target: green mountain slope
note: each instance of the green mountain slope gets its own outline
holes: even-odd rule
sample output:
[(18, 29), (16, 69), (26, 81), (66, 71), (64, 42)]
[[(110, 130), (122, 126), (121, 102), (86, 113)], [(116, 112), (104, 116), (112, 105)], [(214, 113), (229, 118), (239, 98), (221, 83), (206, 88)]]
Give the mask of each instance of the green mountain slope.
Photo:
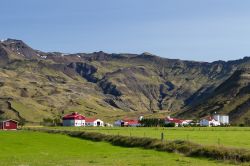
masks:
[(250, 113), (250, 68), (246, 67), (242, 67), (244, 68), (240, 68), (233, 73), (231, 77), (230, 77), (215, 89), (208, 95), (198, 104), (194, 106), (179, 114), (180, 116), (189, 117), (200, 117), (212, 114), (216, 112), (222, 114), (229, 114), (231, 123), (235, 124), (244, 123), (245, 119), (249, 117)]
[[(108, 54), (103, 52), (85, 53), (65, 54), (58, 52), (51, 52), (47, 53), (33, 49), (20, 40), (9, 39), (0, 43), (0, 118), (12, 118), (22, 120), (28, 123), (39, 123), (45, 118), (50, 118), (59, 117), (68, 112), (77, 111), (91, 117), (98, 117), (111, 122), (115, 119), (123, 117), (133, 117), (141, 115), (150, 116), (165, 116), (168, 114), (174, 114), (185, 117), (193, 117), (202, 116), (213, 111), (203, 106), (207, 101), (214, 107), (214, 102), (210, 102), (210, 98), (231, 90), (241, 85), (235, 84), (231, 86), (226, 84), (238, 71), (241, 67), (248, 64), (250, 59), (246, 58), (240, 60), (224, 62), (218, 61), (214, 63), (186, 61), (162, 58), (148, 53), (138, 54)], [(236, 111), (233, 120), (238, 121), (248, 115), (245, 113), (238, 117), (235, 115), (240, 113)], [(230, 113), (236, 109), (229, 110), (225, 108), (222, 113)], [(247, 99), (248, 94), (244, 93), (242, 98)], [(213, 97), (218, 102), (220, 97)], [(225, 96), (226, 101), (230, 96)]]

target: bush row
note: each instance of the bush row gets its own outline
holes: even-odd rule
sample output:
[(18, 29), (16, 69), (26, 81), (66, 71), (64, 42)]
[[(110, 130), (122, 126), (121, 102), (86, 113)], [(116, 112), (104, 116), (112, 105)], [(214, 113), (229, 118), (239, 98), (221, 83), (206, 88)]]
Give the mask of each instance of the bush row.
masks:
[(56, 133), (65, 134), (74, 137), (95, 141), (103, 141), (111, 143), (113, 145), (127, 147), (141, 147), (147, 149), (152, 149), (160, 151), (173, 152), (181, 153), (187, 156), (196, 157), (204, 157), (218, 160), (222, 160), (226, 161), (227, 160), (235, 162), (250, 162), (250, 151), (245, 149), (229, 148), (221, 146), (214, 146), (202, 145), (198, 144), (188, 141), (179, 140), (169, 141), (162, 141), (158, 139), (143, 137), (145, 138), (139, 137), (134, 137), (115, 135), (109, 135), (98, 133), (93, 132), (77, 131), (67, 131), (57, 130), (45, 129), (41, 129), (28, 128), (27, 130), (37, 131), (41, 131), (49, 133)]

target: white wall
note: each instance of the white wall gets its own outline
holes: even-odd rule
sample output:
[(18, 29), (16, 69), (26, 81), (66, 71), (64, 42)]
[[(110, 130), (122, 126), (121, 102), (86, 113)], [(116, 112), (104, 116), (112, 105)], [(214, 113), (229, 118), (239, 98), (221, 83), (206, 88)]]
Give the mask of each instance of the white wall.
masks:
[(218, 121), (223, 124), (229, 124), (229, 116), (225, 115), (214, 115), (214, 119)]
[(93, 122), (86, 122), (86, 126), (97, 126), (97, 123), (100, 122), (100, 126), (103, 127), (104, 126), (104, 122), (99, 119), (98, 119)]

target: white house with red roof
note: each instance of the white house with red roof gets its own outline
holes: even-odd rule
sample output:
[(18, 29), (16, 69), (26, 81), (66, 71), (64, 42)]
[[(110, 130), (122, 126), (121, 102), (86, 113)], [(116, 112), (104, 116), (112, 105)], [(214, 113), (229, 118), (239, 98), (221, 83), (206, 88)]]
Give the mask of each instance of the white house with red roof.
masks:
[(209, 116), (207, 117), (205, 117), (200, 120), (200, 126), (209, 126), (207, 127), (214, 126), (220, 126), (220, 122)]
[(100, 127), (98, 126), (103, 127), (104, 126), (104, 122), (102, 120), (94, 118), (85, 118), (85, 126), (95, 126)]
[(180, 119), (175, 118), (171, 118), (169, 115), (165, 120), (165, 124), (167, 124), (171, 123), (175, 124), (175, 127), (182, 126), (183, 125), (183, 121), (185, 121)]
[(85, 126), (85, 116), (82, 115), (76, 112), (74, 112), (74, 113), (66, 115), (63, 117), (63, 126)]
[(137, 127), (141, 125), (139, 122), (139, 120), (135, 119), (125, 119), (124, 122), (124, 126)]
[(171, 123), (175, 124), (175, 127), (184, 126), (189, 124), (193, 121), (191, 120), (184, 120), (175, 118), (171, 118), (169, 115), (165, 120), (165, 124), (167, 124)]
[(116, 126), (123, 127), (137, 127), (142, 125), (138, 122), (140, 121), (136, 119), (124, 119), (122, 120), (118, 120), (114, 122), (115, 127)]

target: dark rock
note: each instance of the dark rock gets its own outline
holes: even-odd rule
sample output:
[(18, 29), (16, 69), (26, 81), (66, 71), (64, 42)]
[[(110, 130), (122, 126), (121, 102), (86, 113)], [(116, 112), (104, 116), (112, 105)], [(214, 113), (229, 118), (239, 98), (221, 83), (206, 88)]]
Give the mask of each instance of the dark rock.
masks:
[(93, 66), (86, 63), (76, 62), (74, 63), (70, 63), (67, 67), (74, 69), (76, 72), (90, 82), (96, 83), (98, 80), (93, 74), (97, 72), (97, 68), (96, 68)]
[(99, 87), (102, 89), (105, 94), (110, 94), (117, 97), (122, 95), (122, 93), (117, 89), (116, 85), (113, 84), (105, 79), (102, 79), (102, 80), (98, 82)]

